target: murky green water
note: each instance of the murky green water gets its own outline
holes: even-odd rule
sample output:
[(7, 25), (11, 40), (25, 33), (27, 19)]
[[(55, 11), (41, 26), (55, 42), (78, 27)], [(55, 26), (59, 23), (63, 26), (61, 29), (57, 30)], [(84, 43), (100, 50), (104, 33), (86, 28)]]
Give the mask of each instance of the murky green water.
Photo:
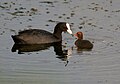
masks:
[[(46, 0), (48, 1), (40, 0), (33, 0), (35, 1), (29, 0), (0, 0), (0, 84), (114, 84), (119, 84), (120, 80), (120, 38), (119, 40), (120, 34), (120, 4), (120, 0), (61, 0), (63, 1), (57, 0)], [(90, 51), (77, 51), (76, 47), (75, 47), (74, 43), (76, 39), (68, 34), (63, 32), (63, 41), (61, 47), (63, 51), (69, 50), (69, 56), (65, 57), (55, 50), (59, 50), (54, 46), (50, 46), (43, 50), (38, 49), (33, 52), (25, 52), (19, 53), (19, 51), (11, 52), (14, 45), (13, 39), (12, 41), (11, 35), (17, 34), (18, 31), (23, 30), (29, 28), (38, 28), (53, 32), (54, 27), (56, 23), (62, 21), (69, 22), (74, 33), (81, 30), (84, 34), (84, 39), (87, 39), (94, 43), (94, 48)]]

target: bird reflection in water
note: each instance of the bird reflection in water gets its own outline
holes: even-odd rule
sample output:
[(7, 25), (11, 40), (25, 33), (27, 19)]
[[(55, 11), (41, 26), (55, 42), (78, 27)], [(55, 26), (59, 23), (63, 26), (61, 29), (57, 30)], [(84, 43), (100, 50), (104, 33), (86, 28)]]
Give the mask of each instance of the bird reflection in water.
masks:
[(44, 50), (49, 49), (52, 45), (54, 47), (54, 51), (57, 56), (56, 58), (62, 59), (61, 60), (66, 62), (65, 65), (66, 67), (69, 62), (68, 60), (70, 56), (72, 53), (72, 48), (66, 49), (68, 50), (64, 49), (63, 51), (62, 46), (62, 42), (56, 42), (56, 43), (42, 44), (31, 44), (33, 45), (29, 44), (25, 45), (27, 44), (14, 44), (11, 50), (13, 52), (19, 51), (18, 52), (18, 54), (24, 54), (26, 52), (32, 52)]
[[(57, 46), (54, 46), (54, 50), (57, 56), (57, 58), (61, 59), (61, 60), (66, 62), (65, 65), (66, 66), (67, 66), (69, 62), (68, 58), (69, 60), (71, 53), (72, 55), (72, 48), (66, 49), (64, 49), (63, 51), (62, 46), (61, 44), (57, 44)], [(59, 46), (59, 47), (58, 48), (58, 46)]]

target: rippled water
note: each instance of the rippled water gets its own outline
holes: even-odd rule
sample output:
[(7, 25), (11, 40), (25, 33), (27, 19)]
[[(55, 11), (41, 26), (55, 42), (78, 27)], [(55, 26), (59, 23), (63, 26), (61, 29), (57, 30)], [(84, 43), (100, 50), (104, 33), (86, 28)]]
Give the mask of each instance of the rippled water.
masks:
[[(63, 1), (57, 0), (50, 0), (46, 1), (42, 0), (8, 0), (10, 1), (4, 0), (0, 0), (0, 84), (114, 84), (119, 84), (120, 80), (120, 51), (120, 23), (119, 25), (120, 19), (120, 1), (118, 0), (61, 0)], [(84, 39), (90, 40), (94, 45), (92, 51), (77, 51), (77, 50), (74, 44), (75, 38), (66, 33), (63, 33), (62, 51), (69, 50), (69, 56), (63, 57), (59, 54), (55, 52), (55, 47), (51, 46), (44, 50), (39, 50), (32, 52), (26, 52), (18, 53), (18, 49), (16, 52), (12, 52), (12, 48), (14, 44), (13, 39), (12, 41), (11, 35), (17, 34), (18, 31), (23, 30), (29, 28), (40, 28), (48, 31), (53, 32), (54, 27), (56, 23), (62, 21), (69, 22), (74, 33), (81, 30), (84, 34)]]

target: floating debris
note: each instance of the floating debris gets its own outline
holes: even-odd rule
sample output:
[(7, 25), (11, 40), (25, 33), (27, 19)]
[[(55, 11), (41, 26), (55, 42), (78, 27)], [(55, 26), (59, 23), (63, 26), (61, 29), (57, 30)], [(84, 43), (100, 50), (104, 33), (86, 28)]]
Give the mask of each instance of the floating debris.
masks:
[(27, 8), (20, 7), (19, 9), (17, 8), (14, 9), (17, 11), (13, 12), (6, 12), (9, 14), (16, 16), (26, 16), (29, 15), (27, 16), (37, 15), (35, 14), (39, 11), (38, 10), (37, 8), (32, 8), (28, 11), (23, 10), (25, 11), (22, 10)]
[(64, 16), (67, 14), (62, 14)]
[(3, 9), (7, 7), (5, 7), (0, 5), (0, 8), (4, 8)]
[(103, 10), (103, 7), (94, 7), (92, 8), (92, 7), (88, 9), (95, 10), (93, 11)]
[(84, 21), (79, 24), (81, 25), (85, 25), (85, 21)]
[(49, 14), (51, 12), (48, 11), (45, 13)]
[(71, 17), (73, 17), (75, 14), (76, 13), (71, 13)]
[(106, 9), (103, 11), (108, 12), (108, 10)]
[(6, 31), (2, 31), (0, 34), (1, 35), (3, 35), (5, 32)]
[(22, 22), (19, 23), (22, 24)]
[(50, 22), (55, 22), (57, 21), (49, 20), (47, 21)]
[(24, 13), (23, 11), (18, 11), (14, 12), (13, 13), (11, 12), (6, 12), (9, 14), (17, 16), (24, 16), (23, 12)]
[(47, 23), (45, 26), (49, 26)]
[(116, 11), (111, 11), (114, 12), (120, 12), (120, 10), (114, 10)]
[(32, 19), (28, 19), (27, 22), (32, 21)]
[(15, 30), (11, 29), (10, 30), (10, 31), (15, 33), (16, 35), (17, 33)]
[(87, 9), (90, 9), (94, 11), (104, 10), (105, 12), (109, 11), (107, 9), (103, 10), (105, 9), (100, 5), (96, 3), (91, 3), (91, 5), (87, 5), (90, 7)]
[(70, 19), (70, 17), (65, 17), (68, 19)]
[(27, 8), (21, 7), (20, 6), (19, 10), (23, 10)]
[(0, 8), (7, 10), (10, 10), (10, 8), (13, 7), (11, 6), (16, 4), (13, 2), (8, 2), (10, 3), (7, 2), (3, 2), (5, 3), (0, 3)]
[(92, 23), (87, 23), (88, 25), (92, 25)]
[(2, 4), (9, 4), (6, 2), (4, 3)]
[(94, 24), (90, 25), (93, 27), (97, 27), (97, 25), (92, 25)]
[(112, 0), (109, 2), (112, 3)]
[(60, 18), (62, 18), (62, 16), (57, 17)]
[(79, 29), (82, 29), (84, 27), (80, 26)]
[(63, 4), (64, 3), (67, 4), (71, 1), (64, 0)]
[(31, 8), (30, 10), (35, 12), (39, 10), (36, 8)]
[(103, 29), (103, 27), (99, 27), (99, 29)]
[(43, 3), (52, 4), (54, 3), (50, 1), (42, 1), (39, 3)]
[(29, 28), (30, 28), (33, 26), (31, 25), (26, 26)]

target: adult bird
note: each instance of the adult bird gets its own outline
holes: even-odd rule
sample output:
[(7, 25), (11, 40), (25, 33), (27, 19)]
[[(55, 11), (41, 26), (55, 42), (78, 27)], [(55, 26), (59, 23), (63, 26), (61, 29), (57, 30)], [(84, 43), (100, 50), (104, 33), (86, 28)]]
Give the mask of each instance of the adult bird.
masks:
[(17, 34), (19, 35), (12, 35), (13, 41), (14, 39), (15, 44), (40, 44), (51, 43), (58, 42), (62, 41), (62, 32), (69, 32), (67, 33), (72, 34), (72, 32), (70, 28), (70, 25), (68, 23), (64, 22), (60, 22), (55, 26), (54, 31), (55, 32), (51, 33), (45, 30), (37, 29), (32, 29), (21, 31)]

